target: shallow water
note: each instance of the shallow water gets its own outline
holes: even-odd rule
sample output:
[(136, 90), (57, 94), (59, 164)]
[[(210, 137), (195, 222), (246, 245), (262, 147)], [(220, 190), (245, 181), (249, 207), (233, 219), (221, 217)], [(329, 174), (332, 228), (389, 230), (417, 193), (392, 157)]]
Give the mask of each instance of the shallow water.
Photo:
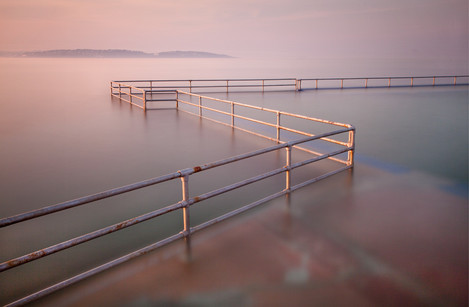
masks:
[[(458, 63), (439, 63), (431, 65), (426, 61), (396, 63), (383, 61), (338, 63), (334, 61), (288, 60), (278, 61), (239, 59), (0, 59), (0, 196), (0, 216), (4, 217), (209, 162), (271, 145), (268, 141), (238, 132), (232, 133), (231, 129), (173, 110), (143, 112), (110, 98), (108, 81), (118, 79), (154, 79), (288, 77), (376, 76), (389, 75), (467, 74)], [(468, 127), (468, 86), (455, 87), (327, 90), (318, 91), (212, 94), (218, 97), (351, 124), (357, 127), (357, 161), (395, 171), (418, 170), (467, 187)], [(0, 232), (1, 262), (8, 259), (164, 206), (181, 199), (180, 182), (176, 181), (158, 187), (132, 193), (6, 228)], [(14, 297), (82, 270), (149, 243), (181, 229), (181, 214), (177, 212), (163, 221), (148, 222), (110, 236), (4, 273), (0, 277), (1, 288)], [(284, 163), (284, 156), (273, 154), (270, 158), (241, 163), (228, 173), (223, 170), (211, 172), (190, 184), (192, 196), (261, 172)], [(240, 202), (260, 198), (253, 192), (267, 194), (280, 188), (284, 178), (274, 178), (266, 183), (243, 190), (238, 194), (219, 198), (203, 206), (194, 206), (194, 221), (199, 222), (238, 206)], [(34, 272), (25, 285), (23, 277), (30, 275)]]

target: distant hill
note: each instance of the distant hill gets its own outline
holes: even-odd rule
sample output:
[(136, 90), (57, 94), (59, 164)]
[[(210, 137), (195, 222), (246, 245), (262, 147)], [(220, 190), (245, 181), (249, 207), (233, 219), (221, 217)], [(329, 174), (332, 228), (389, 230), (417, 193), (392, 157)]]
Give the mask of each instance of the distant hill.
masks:
[(105, 50), (95, 49), (59, 49), (57, 50), (34, 51), (22, 52), (4, 52), (0, 51), (0, 57), (21, 57), (44, 58), (231, 58), (231, 56), (206, 52), (196, 51), (172, 51), (157, 53), (148, 53), (140, 51), (127, 50), (123, 49), (109, 49)]
[(158, 53), (157, 57), (166, 58), (232, 58), (232, 57), (228, 55), (211, 53), (207, 52), (193, 51), (169, 51), (167, 52), (162, 52)]

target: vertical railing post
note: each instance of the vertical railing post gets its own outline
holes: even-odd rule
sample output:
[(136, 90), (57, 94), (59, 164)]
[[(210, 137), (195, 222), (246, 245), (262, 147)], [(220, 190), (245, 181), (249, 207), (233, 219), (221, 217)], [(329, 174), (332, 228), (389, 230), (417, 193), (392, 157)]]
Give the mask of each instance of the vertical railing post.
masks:
[(202, 98), (203, 97), (199, 96), (199, 116), (202, 117)]
[(262, 80), (262, 93), (264, 93), (264, 80)]
[(285, 146), (286, 152), (286, 182), (285, 189), (289, 192), (291, 188), (291, 148), (292, 148), (291, 146), (287, 146), (286, 148)]
[(228, 95), (229, 89), (229, 80), (226, 80), (226, 92)]
[(121, 93), (122, 95), (121, 88), (121, 83), (119, 83), (119, 98), (121, 101)]
[(355, 128), (354, 128), (350, 131), (349, 132), (348, 143), (348, 147), (352, 149), (348, 151), (347, 165), (354, 167), (354, 160), (355, 142)]
[(302, 80), (300, 79), (296, 79), (295, 88), (296, 86), (296, 91), (300, 91), (302, 90), (301, 87)]
[(183, 221), (184, 231), (183, 229), (184, 238), (186, 246), (186, 260), (190, 261), (191, 257), (191, 235), (190, 218), (190, 214), (189, 209), (190, 205), (186, 202), (189, 200), (189, 192), (188, 181), (189, 177), (188, 175), (184, 175), (181, 179), (182, 185), (182, 199), (184, 203), (183, 212)]
[(234, 104), (235, 103), (231, 102), (231, 127), (234, 127)]
[(192, 80), (189, 80), (190, 93), (192, 93)]
[(388, 87), (392, 86), (391, 85), (391, 78), (388, 78)]
[(147, 91), (143, 89), (143, 107), (144, 111), (146, 111), (147, 95)]
[(368, 86), (368, 78), (366, 78), (365, 81), (365, 88), (369, 87)]
[(277, 116), (277, 123), (276, 127), (277, 131), (277, 143), (281, 142), (280, 141), (280, 114), (282, 114), (278, 111), (276, 112)]
[(150, 98), (153, 99), (152, 85), (152, 81), (150, 79), (150, 91), (151, 95), (150, 93)]
[(435, 77), (434, 75), (433, 80), (432, 86), (435, 86)]
[(179, 92), (180, 91), (176, 90), (176, 107), (177, 111), (179, 107)]
[(456, 85), (457, 76), (454, 76), (454, 85)]
[(411, 77), (411, 87), (413, 87), (413, 77)]
[(316, 86), (316, 89), (318, 89), (318, 79), (314, 80), (316, 81), (316, 85), (315, 83)]
[(343, 89), (343, 81), (345, 80), (341, 79), (341, 89)]
[(129, 96), (130, 104), (134, 104), (132, 102), (132, 87), (131, 86), (127, 87), (129, 88)]

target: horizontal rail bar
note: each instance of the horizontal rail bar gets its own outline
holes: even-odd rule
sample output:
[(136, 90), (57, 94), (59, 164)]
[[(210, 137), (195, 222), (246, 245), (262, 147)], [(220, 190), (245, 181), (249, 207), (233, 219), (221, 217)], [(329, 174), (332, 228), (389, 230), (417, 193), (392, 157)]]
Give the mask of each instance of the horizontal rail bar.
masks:
[(197, 104), (179, 99), (179, 103), (180, 102), (196, 107), (211, 111), (216, 112), (223, 115), (232, 116), (236, 118), (246, 120), (257, 123), (272, 127), (278, 127), (274, 124), (258, 120), (243, 116), (235, 114), (232, 114), (228, 112), (223, 111), (209, 107), (205, 106), (204, 105), (200, 106)]
[(350, 151), (353, 148), (344, 148), (346, 149), (341, 149), (330, 153), (324, 154), (320, 156), (310, 159), (300, 162), (295, 163), (290, 166), (289, 169), (293, 169), (309, 164), (337, 155)]
[(217, 196), (236, 189), (247, 185), (276, 175), (282, 173), (286, 171), (286, 169), (282, 167), (259, 175), (255, 176), (221, 188), (202, 194), (191, 199), (195, 203)]
[(111, 268), (128, 261), (139, 256), (146, 254), (156, 249), (169, 244), (179, 239), (184, 237), (185, 234), (179, 233), (165, 239), (149, 245), (143, 248), (128, 254), (97, 267), (80, 274), (32, 294), (6, 305), (10, 307), (16, 306), (20, 306), (33, 301), (44, 296), (73, 284)]
[(397, 76), (375, 77), (342, 77), (320, 78), (304, 78), (298, 79), (296, 80), (303, 81), (313, 81), (320, 80), (318, 81), (325, 80), (335, 81), (346, 80), (363, 80), (367, 79), (372, 80), (388, 80), (389, 78), (394, 79), (408, 79), (412, 78), (417, 79), (421, 79), (442, 78), (452, 78), (456, 77), (458, 78), (465, 77), (469, 77), (469, 75), (455, 75), (457, 76), (451, 75), (438, 75), (436, 76)]
[[(196, 107), (201, 108), (205, 110), (209, 110), (221, 114), (234, 117), (235, 118), (241, 119), (261, 124), (274, 128), (278, 128), (287, 131), (307, 136), (314, 136), (314, 134), (304, 132), (294, 129), (289, 128), (282, 126), (278, 126), (275, 124), (270, 123), (235, 114), (234, 114), (205, 106), (199, 106), (198, 104), (186, 101), (180, 99), (177, 101)], [(347, 146), (349, 143), (327, 138), (322, 138), (322, 140), (326, 141), (343, 146)], [(349, 127), (351, 126), (347, 124), (333, 123), (329, 121), (324, 121), (325, 122), (340, 126)], [(279, 111), (279, 114), (291, 116), (296, 114), (284, 113)], [(304, 116), (293, 116), (296, 117), (306, 119), (311, 119)], [(188, 112), (192, 114), (196, 113)], [(323, 122), (323, 121), (323, 120), (317, 120)], [(219, 123), (225, 123), (217, 121)], [(206, 118), (208, 117), (203, 117)]]
[(261, 107), (246, 104), (237, 102), (214, 98), (186, 92), (177, 90), (179, 91), (176, 91), (180, 94), (196, 97), (200, 97), (207, 100), (217, 101), (229, 104), (234, 104), (234, 105), (267, 112), (284, 115), (302, 119), (328, 124), (345, 127), (351, 127), (351, 125), (322, 119), (311, 117), (301, 115), (272, 109)]
[(346, 166), (319, 176), (312, 179), (308, 180), (304, 182), (291, 187), (291, 192), (292, 192), (303, 187), (331, 176), (339, 173), (345, 170), (353, 168), (353, 166), (351, 165), (347, 165), (349, 166)]
[(222, 82), (231, 81), (237, 82), (242, 81), (273, 81), (292, 80), (296, 80), (296, 78), (240, 78), (236, 79), (171, 79), (163, 80), (159, 79), (153, 80), (113, 80), (112, 82), (118, 83), (129, 82), (190, 82), (188, 81), (195, 82), (214, 82), (218, 81)]
[[(201, 85), (181, 86), (145, 86), (137, 87), (140, 89), (147, 89), (156, 88), (154, 89), (163, 88), (227, 88), (226, 84), (224, 85)], [(266, 85), (258, 84), (238, 85), (231, 85), (231, 84), (227, 87), (231, 88), (231, 87), (235, 88), (250, 87), (276, 87), (291, 86), (295, 86), (295, 84), (264, 84)]]
[(83, 197), (76, 199), (45, 207), (35, 210), (13, 216), (6, 218), (0, 219), (0, 227), (4, 227), (16, 223), (38, 217), (70, 208), (82, 205), (99, 200), (107, 198), (128, 192), (153, 185), (177, 178), (179, 178), (181, 175), (178, 171), (173, 173), (150, 179), (131, 184)]
[(86, 242), (94, 239), (120, 230), (145, 221), (179, 209), (183, 207), (182, 203), (177, 203), (139, 216), (92, 232), (48, 247), (8, 261), (0, 264), (0, 272), (2, 272), (12, 268), (23, 264), (49, 255), (60, 251)]
[(177, 101), (177, 99), (146, 99), (146, 102), (164, 102), (173, 101)]
[(282, 191), (272, 194), (266, 197), (237, 209), (213, 219), (203, 223), (191, 228), (191, 232), (196, 232), (208, 227), (212, 225), (225, 220), (229, 218), (240, 214), (260, 205), (266, 202), (274, 199), (289, 193), (287, 190), (282, 190)]
[(211, 168), (258, 155), (263, 153), (272, 151), (289, 146), (291, 146), (337, 134), (347, 132), (352, 130), (352, 128), (347, 128), (305, 138), (300, 140), (292, 141), (256, 151), (211, 163), (180, 171), (128, 185), (87, 196), (50, 206), (13, 216), (6, 218), (0, 219), (0, 227), (4, 227), (16, 223), (45, 215), (81, 205), (110, 197), (135, 190), (166, 181), (181, 177), (182, 174), (187, 175), (206, 169)]

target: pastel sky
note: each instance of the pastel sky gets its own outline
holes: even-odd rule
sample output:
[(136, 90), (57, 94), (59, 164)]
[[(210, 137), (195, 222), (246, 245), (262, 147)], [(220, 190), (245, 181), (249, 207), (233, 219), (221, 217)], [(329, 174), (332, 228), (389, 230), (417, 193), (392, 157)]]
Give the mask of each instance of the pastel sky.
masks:
[(287, 55), (299, 57), (313, 56), (348, 57), (447, 57), (468, 58), (468, 0), (213, 0), (0, 0), (0, 50), (7, 51), (86, 48), (95, 49), (127, 49), (154, 52), (174, 50), (195, 50), (229, 54), (236, 56), (270, 56)]

